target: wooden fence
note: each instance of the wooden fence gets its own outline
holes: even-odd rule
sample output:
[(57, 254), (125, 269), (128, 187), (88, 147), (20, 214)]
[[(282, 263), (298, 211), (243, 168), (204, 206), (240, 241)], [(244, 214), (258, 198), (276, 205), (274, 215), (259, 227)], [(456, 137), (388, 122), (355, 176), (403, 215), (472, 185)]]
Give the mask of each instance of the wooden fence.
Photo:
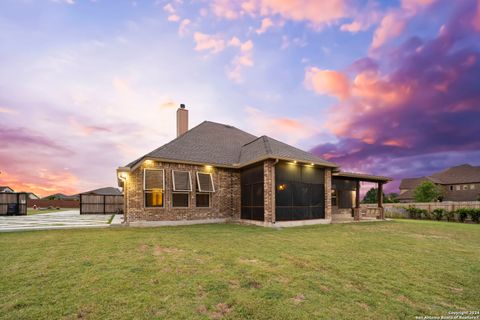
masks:
[(27, 205), (28, 193), (0, 193), (0, 215), (27, 215)]
[(54, 200), (34, 199), (30, 199), (32, 200), (28, 200), (28, 207), (31, 208), (35, 205), (39, 208), (46, 208), (50, 207), (59, 208), (79, 208), (80, 206), (80, 202), (76, 200)]
[(110, 214), (123, 213), (123, 195), (102, 195), (80, 194), (80, 214)]
[[(413, 207), (426, 210), (430, 213), (436, 209), (444, 209), (448, 212), (453, 212), (461, 208), (476, 209), (480, 209), (480, 201), (469, 201), (463, 202), (446, 201), (442, 202), (422, 203), (387, 203), (383, 204), (384, 209), (386, 217), (401, 217), (408, 218), (408, 213), (405, 209), (409, 207)], [(372, 208), (377, 207), (377, 204), (362, 204), (361, 207), (364, 208)]]

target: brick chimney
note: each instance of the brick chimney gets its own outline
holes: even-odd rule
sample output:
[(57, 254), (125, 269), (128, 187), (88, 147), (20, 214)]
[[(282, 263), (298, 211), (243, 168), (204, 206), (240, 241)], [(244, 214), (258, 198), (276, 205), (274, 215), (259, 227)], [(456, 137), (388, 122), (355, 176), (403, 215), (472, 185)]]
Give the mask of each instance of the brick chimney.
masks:
[(188, 110), (186, 109), (184, 104), (181, 104), (177, 111), (177, 137), (183, 134), (188, 131)]

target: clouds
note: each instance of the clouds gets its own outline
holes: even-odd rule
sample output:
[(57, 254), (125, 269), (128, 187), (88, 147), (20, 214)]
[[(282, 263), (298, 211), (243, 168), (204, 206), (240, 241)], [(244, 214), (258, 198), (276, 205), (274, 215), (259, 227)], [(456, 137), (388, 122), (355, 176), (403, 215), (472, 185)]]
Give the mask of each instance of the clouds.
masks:
[(199, 32), (195, 32), (193, 38), (194, 36), (195, 46), (195, 50), (200, 51), (208, 51), (211, 53), (216, 53), (220, 52), (224, 50), (226, 45), (224, 39), (219, 36), (215, 35), (211, 35)]
[(472, 2), (458, 6), (456, 14), (452, 16), (440, 33), (431, 39), (423, 39), (413, 36), (395, 49), (375, 59), (369, 58), (362, 59), (352, 64), (348, 71), (331, 73), (313, 68), (307, 71), (306, 78), (316, 79), (311, 88), (320, 94), (330, 94), (340, 99), (338, 104), (331, 106), (328, 122), (331, 131), (340, 139), (338, 143), (321, 145), (314, 149), (316, 153), (348, 167), (375, 172), (381, 171), (371, 165), (381, 163), (387, 172), (393, 172), (388, 167), (388, 163), (393, 163), (404, 168), (397, 168), (393, 175), (414, 174), (408, 162), (414, 157), (428, 159), (428, 154), (433, 159), (446, 152), (462, 153), (478, 160), (480, 128), (474, 119), (480, 119), (480, 88), (476, 79), (480, 78), (480, 48), (468, 44), (479, 40), (479, 36), (467, 22), (471, 20), (474, 12)]
[[(322, 1), (310, 0), (249, 0), (243, 1), (221, 0), (214, 0), (211, 6), (212, 11), (216, 16), (232, 20), (237, 19), (246, 15), (255, 16), (270, 17), (277, 16), (281, 18), (297, 21), (306, 21), (315, 27), (320, 27), (334, 22), (347, 16), (348, 8), (346, 0), (326, 0)], [(261, 23), (269, 24), (269, 20), (265, 20)]]

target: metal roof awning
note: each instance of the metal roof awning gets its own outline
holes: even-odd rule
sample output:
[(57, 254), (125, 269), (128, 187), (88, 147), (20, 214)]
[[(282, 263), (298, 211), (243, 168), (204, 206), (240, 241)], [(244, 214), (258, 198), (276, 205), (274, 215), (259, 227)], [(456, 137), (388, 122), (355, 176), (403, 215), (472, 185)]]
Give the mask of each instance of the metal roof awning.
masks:
[(358, 180), (368, 182), (372, 182), (379, 183), (377, 182), (386, 183), (393, 180), (393, 179), (388, 177), (382, 176), (378, 176), (366, 174), (357, 173), (345, 172), (336, 172), (338, 173), (333, 173), (332, 177), (334, 178), (336, 177), (350, 179)]

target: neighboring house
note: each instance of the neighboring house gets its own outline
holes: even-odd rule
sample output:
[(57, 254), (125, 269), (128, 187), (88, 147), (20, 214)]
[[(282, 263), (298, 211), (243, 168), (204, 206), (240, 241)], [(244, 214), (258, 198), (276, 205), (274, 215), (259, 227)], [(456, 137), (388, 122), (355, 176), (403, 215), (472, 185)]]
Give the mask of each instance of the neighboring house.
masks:
[(122, 191), (117, 188), (111, 187), (103, 187), (105, 188), (101, 188), (85, 192), (81, 193), (83, 194), (94, 195), (122, 195)]
[(26, 193), (28, 194), (28, 199), (31, 200), (37, 200), (41, 198), (39, 197), (35, 194), (31, 192)]
[(0, 186), (0, 193), (13, 193), (14, 191), (13, 189), (7, 186)]
[(425, 181), (429, 181), (441, 187), (443, 195), (442, 200), (445, 201), (475, 201), (479, 199), (480, 195), (480, 166), (472, 166), (468, 164), (464, 164), (458, 166), (452, 167), (440, 172), (425, 177), (402, 179), (400, 186), (400, 194), (398, 198), (401, 202), (415, 202), (414, 192), (415, 188)]
[[(172, 141), (117, 170), (119, 186), (123, 187), (125, 200), (124, 205), (125, 221), (133, 224), (145, 221), (155, 221), (158, 225), (193, 223), (205, 223), (235, 221), (265, 225), (293, 225), (331, 222), (337, 216), (351, 220), (360, 218), (360, 181), (377, 182), (381, 195), (383, 184), (391, 180), (385, 177), (342, 172), (337, 165), (289, 145), (266, 136), (258, 137), (228, 125), (206, 121), (188, 131), (188, 112), (183, 105), (177, 110), (177, 138)], [(380, 195), (378, 217), (383, 219), (382, 199)]]
[(61, 200), (78, 201), (79, 199), (79, 195), (73, 195), (69, 196), (61, 193), (56, 193), (42, 198), (42, 200)]

